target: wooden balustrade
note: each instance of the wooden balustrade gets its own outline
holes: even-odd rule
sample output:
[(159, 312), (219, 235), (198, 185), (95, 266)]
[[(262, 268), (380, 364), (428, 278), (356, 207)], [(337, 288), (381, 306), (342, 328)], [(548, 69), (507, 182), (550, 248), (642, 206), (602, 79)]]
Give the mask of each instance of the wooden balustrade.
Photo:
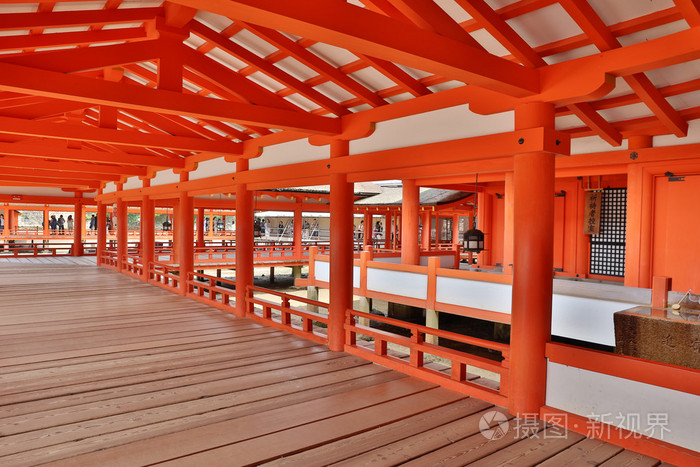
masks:
[(175, 272), (179, 273), (179, 269), (167, 264), (156, 262), (152, 262), (149, 267), (149, 283), (151, 283), (167, 289), (177, 291), (181, 279), (178, 274), (172, 274)]
[[(233, 280), (222, 278), (196, 272), (189, 272), (187, 279), (187, 296), (232, 313), (235, 306), (235, 281)], [(230, 287), (223, 287), (224, 283)]]
[[(508, 345), (428, 327), (395, 319), (349, 309), (346, 315), (346, 351), (391, 368), (500, 405), (506, 405), (509, 373), (509, 355), (510, 349)], [(448, 348), (440, 345), (424, 342), (426, 334), (449, 340), (480, 347), (501, 353), (502, 361), (497, 361)], [(500, 375), (500, 389), (496, 390), (467, 380), (467, 364)], [(424, 354), (430, 354), (450, 361), (450, 375), (424, 367)], [(410, 332), (410, 337), (362, 325), (356, 323), (356, 318), (363, 318), (404, 329)], [(408, 349), (409, 353), (408, 361), (389, 355), (387, 343), (397, 344)], [(357, 344), (357, 335), (365, 336), (374, 339), (374, 346), (373, 350)]]
[[(310, 299), (254, 286), (249, 286), (246, 291), (247, 311), (247, 316), (252, 319), (277, 328), (282, 329), (293, 334), (324, 344), (328, 342), (326, 333), (314, 324), (319, 323), (326, 329), (328, 325), (327, 310), (325, 315), (293, 307), (290, 302), (298, 302), (318, 308), (328, 309), (328, 304)], [(278, 298), (281, 302), (277, 303), (254, 296), (255, 292), (264, 293)], [(273, 310), (279, 311), (279, 317), (273, 315)]]

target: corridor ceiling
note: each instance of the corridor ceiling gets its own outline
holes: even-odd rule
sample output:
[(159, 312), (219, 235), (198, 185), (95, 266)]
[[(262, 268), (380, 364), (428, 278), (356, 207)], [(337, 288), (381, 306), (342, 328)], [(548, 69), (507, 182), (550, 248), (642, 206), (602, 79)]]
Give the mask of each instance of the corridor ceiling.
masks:
[[(655, 136), (655, 147), (700, 141), (695, 132), (686, 138), (700, 116), (700, 0), (349, 0), (177, 0), (173, 2), (129, 1), (56, 1), (46, 2), (0, 1), (0, 184), (12, 192), (39, 186), (88, 191), (132, 177), (146, 178), (162, 170), (192, 170), (205, 161), (256, 157), (264, 147), (310, 138), (311, 143), (322, 144), (331, 136), (360, 137), (371, 124), (466, 104), (476, 120), (508, 112), (524, 102), (552, 101), (556, 107), (556, 128), (578, 141), (593, 138), (611, 151), (625, 146), (632, 135)], [(416, 133), (433, 131), (427, 117), (414, 123)], [(390, 146), (400, 147), (407, 134), (396, 134)], [(497, 124), (482, 133), (513, 131)], [(285, 165), (284, 155), (274, 164)]]

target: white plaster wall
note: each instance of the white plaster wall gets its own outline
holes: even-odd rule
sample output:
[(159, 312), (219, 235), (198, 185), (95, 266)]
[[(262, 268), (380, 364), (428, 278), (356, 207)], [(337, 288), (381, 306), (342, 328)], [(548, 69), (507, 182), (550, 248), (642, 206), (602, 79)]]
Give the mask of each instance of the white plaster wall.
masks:
[(552, 334), (615, 347), (615, 339), (613, 317), (615, 312), (638, 306), (638, 303), (631, 303), (555, 294), (553, 298), (552, 309)]
[(367, 268), (367, 289), (375, 291), (393, 294), (406, 297), (425, 300), (427, 297), (427, 275), (400, 271), (393, 271), (381, 269)]
[(353, 266), (353, 287), (355, 288), (359, 288), (360, 286), (360, 282), (361, 268), (358, 266)]
[(323, 261), (315, 260), (315, 271), (314, 273), (317, 280), (325, 282), (329, 282), (330, 276), (329, 266), (329, 262)]
[(350, 154), (356, 154), (391, 149), (491, 134), (495, 131), (500, 132), (514, 131), (513, 112), (490, 115), (477, 115), (470, 111), (468, 105), (461, 105), (382, 122), (378, 122), (374, 133), (366, 138), (351, 141), (350, 148)]
[[(613, 425), (693, 450), (699, 450), (700, 444), (697, 427), (698, 416), (700, 412), (700, 396), (617, 377), (568, 366), (548, 361), (547, 376), (546, 405), (561, 410), (589, 418), (599, 417), (600, 421), (608, 421)], [(663, 414), (662, 418), (667, 416), (665, 427), (670, 431), (663, 431), (660, 426), (654, 429), (648, 424), (650, 415)], [(640, 423), (636, 426), (637, 414)]]
[(436, 287), (436, 301), (449, 304), (464, 306), (509, 314), (511, 313), (511, 306), (512, 286), (508, 284), (503, 284), (438, 276)]
[[(307, 139), (303, 139), (264, 148), (262, 155), (256, 158), (250, 159), (249, 168), (251, 170), (269, 167), (299, 163), (329, 158), (330, 154), (328, 146), (313, 146), (309, 144)], [(226, 173), (234, 171), (229, 168), (228, 170), (220, 173)]]

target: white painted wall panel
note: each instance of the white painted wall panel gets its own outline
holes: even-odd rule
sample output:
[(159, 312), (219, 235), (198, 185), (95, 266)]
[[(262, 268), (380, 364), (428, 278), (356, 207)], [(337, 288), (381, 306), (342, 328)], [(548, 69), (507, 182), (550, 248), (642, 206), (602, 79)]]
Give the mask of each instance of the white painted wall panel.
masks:
[(616, 311), (620, 311), (637, 306), (639, 304), (632, 303), (556, 294), (553, 296), (552, 329), (552, 334), (565, 337), (611, 346), (615, 346), (613, 315)]
[(329, 270), (329, 262), (322, 261), (316, 260), (315, 263), (315, 278), (320, 281), (329, 282), (330, 273)]
[(438, 276), (436, 287), (436, 301), (444, 303), (481, 309), (510, 314), (511, 312), (511, 303), (512, 289), (511, 285), (447, 277), (442, 277)]
[(353, 266), (353, 287), (355, 288), (359, 288), (360, 286), (360, 279), (361, 271), (360, 273), (361, 268), (358, 266)]
[[(697, 431), (697, 419), (700, 412), (700, 396), (695, 395), (564, 365), (548, 361), (547, 377), (546, 405), (585, 417), (595, 416), (614, 425), (696, 451), (700, 444)], [(654, 428), (647, 422), (660, 413), (662, 418), (666, 417), (667, 423)], [(635, 420), (637, 415), (640, 423), (637, 427)], [(665, 427), (668, 431), (662, 430), (661, 426)]]
[(393, 271), (381, 269), (368, 268), (367, 272), (368, 290), (383, 292), (407, 297), (426, 300), (427, 296), (427, 275), (398, 271)]

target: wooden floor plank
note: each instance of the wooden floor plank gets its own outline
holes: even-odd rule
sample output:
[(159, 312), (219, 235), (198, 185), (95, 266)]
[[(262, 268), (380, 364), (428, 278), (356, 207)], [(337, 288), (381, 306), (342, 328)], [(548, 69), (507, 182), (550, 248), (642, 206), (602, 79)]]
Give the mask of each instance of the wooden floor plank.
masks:
[(564, 465), (568, 467), (588, 467), (591, 465), (599, 465), (621, 452), (624, 448), (591, 438), (586, 438), (567, 449), (541, 463), (539, 467), (556, 467)]
[(513, 436), (485, 446), (479, 428), (482, 415), (495, 410), (505, 414), (506, 410), (424, 382), (270, 327), (236, 317), (202, 303), (94, 265), (94, 260), (54, 257), (0, 263), (0, 449), (0, 465), (17, 466), (46, 464), (86, 466), (135, 465), (163, 463), (202, 465), (256, 463), (275, 460), (272, 464), (325, 465), (335, 462), (352, 465), (411, 462), (421, 465), (470, 461), (567, 463), (613, 461), (643, 463), (647, 460), (605, 444), (549, 442), (542, 444)]
[(422, 436), (432, 429), (469, 416), (475, 413), (490, 408), (492, 404), (473, 398), (467, 398), (433, 410), (387, 424), (381, 427), (348, 437), (293, 455), (286, 455), (282, 458), (264, 464), (270, 467), (302, 465), (306, 467), (323, 466), (350, 458), (383, 447), (399, 439), (404, 439), (415, 435)]
[(600, 465), (602, 467), (617, 467), (621, 466), (628, 467), (654, 467), (660, 465), (660, 461), (651, 457), (628, 450), (625, 450), (612, 457)]

